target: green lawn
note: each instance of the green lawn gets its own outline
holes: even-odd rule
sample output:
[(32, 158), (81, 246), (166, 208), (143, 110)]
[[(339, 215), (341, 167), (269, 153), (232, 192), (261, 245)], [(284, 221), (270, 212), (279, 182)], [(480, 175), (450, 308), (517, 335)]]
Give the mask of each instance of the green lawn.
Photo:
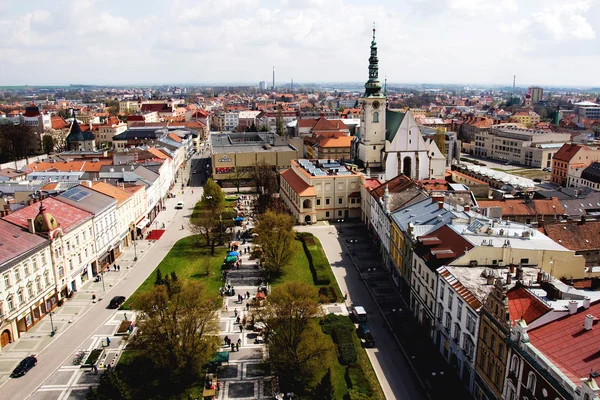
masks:
[(320, 243), (316, 237), (308, 233), (304, 233), (301, 235), (307, 235), (313, 238), (317, 248), (324, 256), (327, 269), (327, 273), (330, 279), (330, 284), (326, 285), (320, 285), (316, 284), (310, 267), (309, 261), (299, 236), (295, 240), (293, 249), (294, 256), (290, 265), (284, 268), (281, 275), (271, 281), (272, 286), (275, 288), (279, 285), (285, 282), (300, 282), (312, 285), (318, 288), (326, 288), (331, 287), (334, 289), (338, 302), (342, 302), (343, 298), (330, 266), (325, 256)]
[[(227, 248), (216, 248), (215, 255), (210, 256), (210, 248), (206, 247), (199, 247), (194, 236), (189, 236), (178, 241), (169, 252), (158, 266), (163, 276), (172, 272), (176, 272), (178, 279), (184, 279), (201, 280), (204, 284), (208, 292), (218, 295), (218, 289), (222, 286), (221, 273), (221, 266), (224, 258), (227, 252)], [(140, 293), (148, 291), (153, 287), (156, 276), (156, 269), (140, 286), (127, 302), (123, 308), (128, 310), (128, 303), (133, 303), (135, 309), (136, 298)], [(209, 270), (209, 274), (206, 275), (206, 258), (210, 258)]]

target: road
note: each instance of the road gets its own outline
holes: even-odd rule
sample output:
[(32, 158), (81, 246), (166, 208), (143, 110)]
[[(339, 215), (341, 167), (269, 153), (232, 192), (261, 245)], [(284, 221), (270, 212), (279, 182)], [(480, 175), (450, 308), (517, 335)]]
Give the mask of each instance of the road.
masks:
[[(154, 270), (175, 243), (180, 239), (191, 234), (188, 230), (186, 223), (202, 193), (202, 188), (196, 187), (193, 194), (191, 190), (186, 190), (184, 195), (180, 195), (165, 201), (167, 209), (160, 214), (158, 219), (166, 224), (166, 231), (158, 242), (142, 255), (134, 268), (130, 269), (127, 275), (118, 283), (106, 291), (101, 300), (86, 310), (83, 315), (66, 329), (58, 333), (54, 341), (42, 351), (37, 354), (38, 364), (23, 377), (6, 381), (0, 388), (1, 398), (12, 399), (26, 399), (56, 370), (76, 351), (83, 347), (84, 342), (91, 336), (114, 315), (115, 311), (106, 308), (111, 298), (117, 295), (129, 297)], [(184, 200), (185, 208), (181, 210), (175, 210), (175, 203)], [(181, 230), (182, 224), (185, 229)]]
[(298, 227), (297, 230), (312, 233), (319, 239), (327, 256), (341, 291), (348, 294), (347, 304), (363, 305), (369, 316), (369, 326), (376, 340), (376, 347), (367, 349), (366, 350), (377, 377), (387, 399), (414, 399), (419, 400), (424, 399), (421, 388), (415, 379), (409, 365), (394, 339), (385, 326), (383, 318), (377, 310), (377, 306), (371, 297), (348, 256), (342, 248), (337, 230), (332, 226), (315, 225), (315, 226)]

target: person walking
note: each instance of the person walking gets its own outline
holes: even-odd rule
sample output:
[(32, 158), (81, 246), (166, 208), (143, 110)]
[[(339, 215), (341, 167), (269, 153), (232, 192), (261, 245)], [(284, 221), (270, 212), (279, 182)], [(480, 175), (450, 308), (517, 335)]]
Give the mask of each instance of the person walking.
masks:
[(109, 337), (106, 338), (107, 348), (108, 346), (109, 348), (111, 341)]
[(241, 324), (239, 325), (240, 333), (244, 332), (243, 331), (243, 326)]
[(229, 336), (228, 338), (227, 334), (224, 338), (224, 342), (227, 346), (228, 344)]
[(235, 351), (235, 347), (234, 343), (232, 343), (230, 344), (231, 350), (231, 352)]
[(237, 343), (236, 344), (236, 351), (239, 352), (239, 348), (240, 346), (239, 342)]

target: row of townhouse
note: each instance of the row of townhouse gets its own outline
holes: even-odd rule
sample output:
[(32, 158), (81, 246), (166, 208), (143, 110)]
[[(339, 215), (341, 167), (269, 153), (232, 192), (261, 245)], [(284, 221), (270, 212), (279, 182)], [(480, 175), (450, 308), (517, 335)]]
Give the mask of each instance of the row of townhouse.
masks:
[[(99, 163), (98, 180), (82, 181), (77, 185), (53, 197), (44, 194), (36, 197), (25, 206), (15, 211), (5, 206), (0, 221), (0, 348), (14, 341), (75, 292), (81, 289), (84, 283), (110, 266), (124, 250), (142, 236), (164, 206), (164, 202), (174, 185), (178, 170), (177, 165), (182, 165), (185, 160), (184, 147), (176, 145), (177, 140), (150, 151), (131, 152), (131, 154), (146, 154), (149, 158), (140, 163), (109, 165)], [(123, 155), (115, 155), (117, 161), (123, 162)], [(58, 181), (47, 186), (59, 186)]]
[[(403, 176), (383, 184), (364, 185), (362, 207), (363, 217), (380, 249), (386, 268), (408, 302), (415, 318), (465, 386), (478, 399), (597, 399), (599, 390), (594, 378), (600, 365), (597, 346), (590, 342), (600, 330), (594, 327), (598, 315), (589, 311), (600, 312), (600, 293), (568, 286), (563, 281), (590, 283), (596, 272), (591, 268), (586, 269), (584, 258), (526, 224), (487, 218), (477, 212), (477, 204), (472, 196), (461, 192), (428, 193), (420, 186)], [(567, 351), (556, 346), (561, 340), (572, 343), (578, 349), (570, 358)], [(565, 338), (553, 326), (570, 326), (573, 334)], [(538, 332), (538, 343), (533, 343), (531, 332)]]

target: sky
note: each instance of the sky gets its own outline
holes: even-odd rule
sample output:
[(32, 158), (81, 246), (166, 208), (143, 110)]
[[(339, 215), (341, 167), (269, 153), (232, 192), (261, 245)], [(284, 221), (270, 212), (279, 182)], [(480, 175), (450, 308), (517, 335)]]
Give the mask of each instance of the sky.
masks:
[(274, 65), (277, 85), (291, 82), (364, 82), (368, 77), (368, 60), (373, 22), (376, 26), (381, 81), (386, 75), (389, 83), (511, 84), (515, 74), (518, 86), (530, 85), (600, 87), (600, 0), (196, 0), (72, 0), (0, 0), (0, 85), (41, 85), (96, 84), (100, 85), (257, 83), (263, 80), (270, 84)]

